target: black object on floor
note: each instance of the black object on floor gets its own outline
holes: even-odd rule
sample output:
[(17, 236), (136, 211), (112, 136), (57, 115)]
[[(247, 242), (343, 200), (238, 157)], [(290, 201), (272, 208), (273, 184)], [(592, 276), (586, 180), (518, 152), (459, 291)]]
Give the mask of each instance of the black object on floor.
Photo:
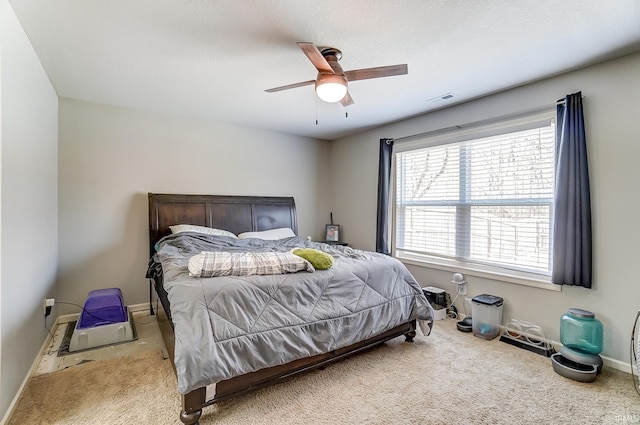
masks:
[(547, 357), (550, 357), (556, 352), (550, 344), (538, 341), (538, 345), (530, 343), (519, 338), (513, 337), (505, 333), (500, 337), (500, 341), (505, 342), (509, 344), (517, 347), (522, 348), (540, 355)]
[(471, 332), (472, 330), (472, 318), (470, 317), (466, 317), (462, 320), (457, 322), (456, 325), (459, 331), (466, 332)]

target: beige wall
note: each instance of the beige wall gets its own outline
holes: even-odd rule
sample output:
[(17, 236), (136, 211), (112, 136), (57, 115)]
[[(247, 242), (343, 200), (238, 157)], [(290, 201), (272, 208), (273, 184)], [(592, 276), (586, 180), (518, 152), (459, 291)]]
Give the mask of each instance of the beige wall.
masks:
[[(341, 227), (343, 238), (357, 248), (374, 250), (375, 237), (378, 140), (382, 137), (399, 137), (550, 105), (565, 94), (582, 90), (585, 96), (594, 218), (595, 289), (564, 288), (561, 293), (469, 277), (469, 297), (483, 292), (505, 297), (505, 318), (518, 318), (541, 324), (553, 339), (558, 339), (559, 317), (569, 307), (592, 309), (605, 324), (605, 355), (623, 364), (628, 362), (628, 341), (635, 312), (640, 308), (640, 291), (632, 265), (638, 256), (640, 196), (635, 186), (640, 179), (640, 172), (635, 163), (640, 156), (637, 100), (640, 96), (640, 53), (631, 56), (362, 133), (333, 143), (229, 125), (162, 115), (68, 99), (59, 100), (7, 0), (0, 0), (0, 413), (2, 417), (31, 366), (46, 335), (42, 318), (42, 300), (46, 297), (82, 304), (88, 291), (102, 287), (121, 287), (128, 305), (147, 301), (148, 287), (144, 274), (147, 262), (147, 192), (164, 192), (294, 196), (298, 205), (299, 235), (320, 238), (330, 210)], [(438, 286), (454, 293), (450, 274), (423, 267), (408, 266), (422, 284)], [(78, 309), (56, 307), (53, 316)]]
[[(618, 366), (629, 365), (629, 342), (633, 320), (640, 305), (640, 287), (634, 265), (639, 256), (640, 224), (640, 191), (636, 188), (640, 178), (640, 124), (638, 102), (640, 95), (640, 53), (584, 69), (400, 122), (339, 140), (332, 144), (331, 160), (333, 180), (332, 193), (332, 209), (343, 226), (345, 238), (355, 247), (373, 250), (375, 245), (377, 173), (379, 139), (385, 137), (396, 138), (553, 105), (555, 100), (581, 90), (584, 97), (592, 196), (594, 239), (594, 290), (565, 287), (561, 293), (468, 276), (468, 298), (484, 292), (505, 297), (504, 319), (514, 318), (531, 321), (543, 326), (552, 339), (559, 340), (559, 318), (570, 306), (592, 310), (604, 324), (604, 355), (621, 362)], [(455, 295), (450, 273), (410, 265), (412, 272), (423, 286), (438, 286)]]
[(0, 0), (0, 159), (0, 203), (1, 207), (0, 232), (1, 237), (0, 278), (0, 418), (2, 418), (33, 363), (46, 336), (43, 319), (43, 299), (55, 295), (54, 285), (57, 267), (57, 197), (57, 154), (58, 98), (7, 0)]
[(148, 192), (171, 193), (294, 196), (297, 205), (299, 235), (320, 237), (324, 224), (329, 190), (327, 164), (330, 152), (329, 142), (223, 124), (151, 113), (67, 99), (60, 99), (59, 181), (60, 269), (58, 287), (60, 300), (82, 304), (89, 290), (107, 287), (122, 288), (126, 304), (142, 303), (148, 299), (148, 282), (144, 277), (148, 259)]

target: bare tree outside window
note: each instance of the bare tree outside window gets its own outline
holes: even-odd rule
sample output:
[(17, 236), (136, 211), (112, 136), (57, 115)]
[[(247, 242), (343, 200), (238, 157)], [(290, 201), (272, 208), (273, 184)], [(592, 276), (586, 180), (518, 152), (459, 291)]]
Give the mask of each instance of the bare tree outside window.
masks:
[(542, 127), (457, 143), (406, 151), (396, 155), (396, 245), (398, 249), (434, 256), (441, 256), (547, 273), (550, 268), (550, 238), (553, 198), (553, 169), (555, 149), (553, 124)]

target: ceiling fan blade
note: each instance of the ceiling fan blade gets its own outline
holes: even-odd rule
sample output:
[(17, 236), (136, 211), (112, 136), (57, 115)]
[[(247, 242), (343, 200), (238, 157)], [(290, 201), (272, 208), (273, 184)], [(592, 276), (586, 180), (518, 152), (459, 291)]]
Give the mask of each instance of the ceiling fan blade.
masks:
[(315, 80), (308, 80), (310, 81), (306, 81), (292, 84), (273, 88), (265, 90), (265, 92), (271, 93), (286, 90), (300, 87), (313, 84), (315, 83)]
[(398, 65), (386, 66), (362, 69), (347, 71), (343, 72), (348, 81), (353, 81), (393, 76), (408, 74), (408, 68), (407, 64), (402, 64)]
[(340, 102), (344, 107), (354, 104), (354, 102), (349, 93), (348, 90), (345, 96)]
[(297, 42), (298, 46), (312, 63), (316, 69), (320, 72), (329, 73), (334, 74), (335, 73), (323, 55), (313, 43), (305, 42)]

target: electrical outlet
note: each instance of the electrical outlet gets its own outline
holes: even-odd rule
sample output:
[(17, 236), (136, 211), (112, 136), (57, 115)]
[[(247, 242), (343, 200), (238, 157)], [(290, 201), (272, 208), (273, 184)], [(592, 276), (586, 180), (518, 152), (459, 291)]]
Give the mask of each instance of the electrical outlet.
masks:
[(51, 310), (55, 303), (55, 299), (52, 298), (48, 298), (44, 300), (44, 313), (45, 317), (49, 316), (51, 312)]

